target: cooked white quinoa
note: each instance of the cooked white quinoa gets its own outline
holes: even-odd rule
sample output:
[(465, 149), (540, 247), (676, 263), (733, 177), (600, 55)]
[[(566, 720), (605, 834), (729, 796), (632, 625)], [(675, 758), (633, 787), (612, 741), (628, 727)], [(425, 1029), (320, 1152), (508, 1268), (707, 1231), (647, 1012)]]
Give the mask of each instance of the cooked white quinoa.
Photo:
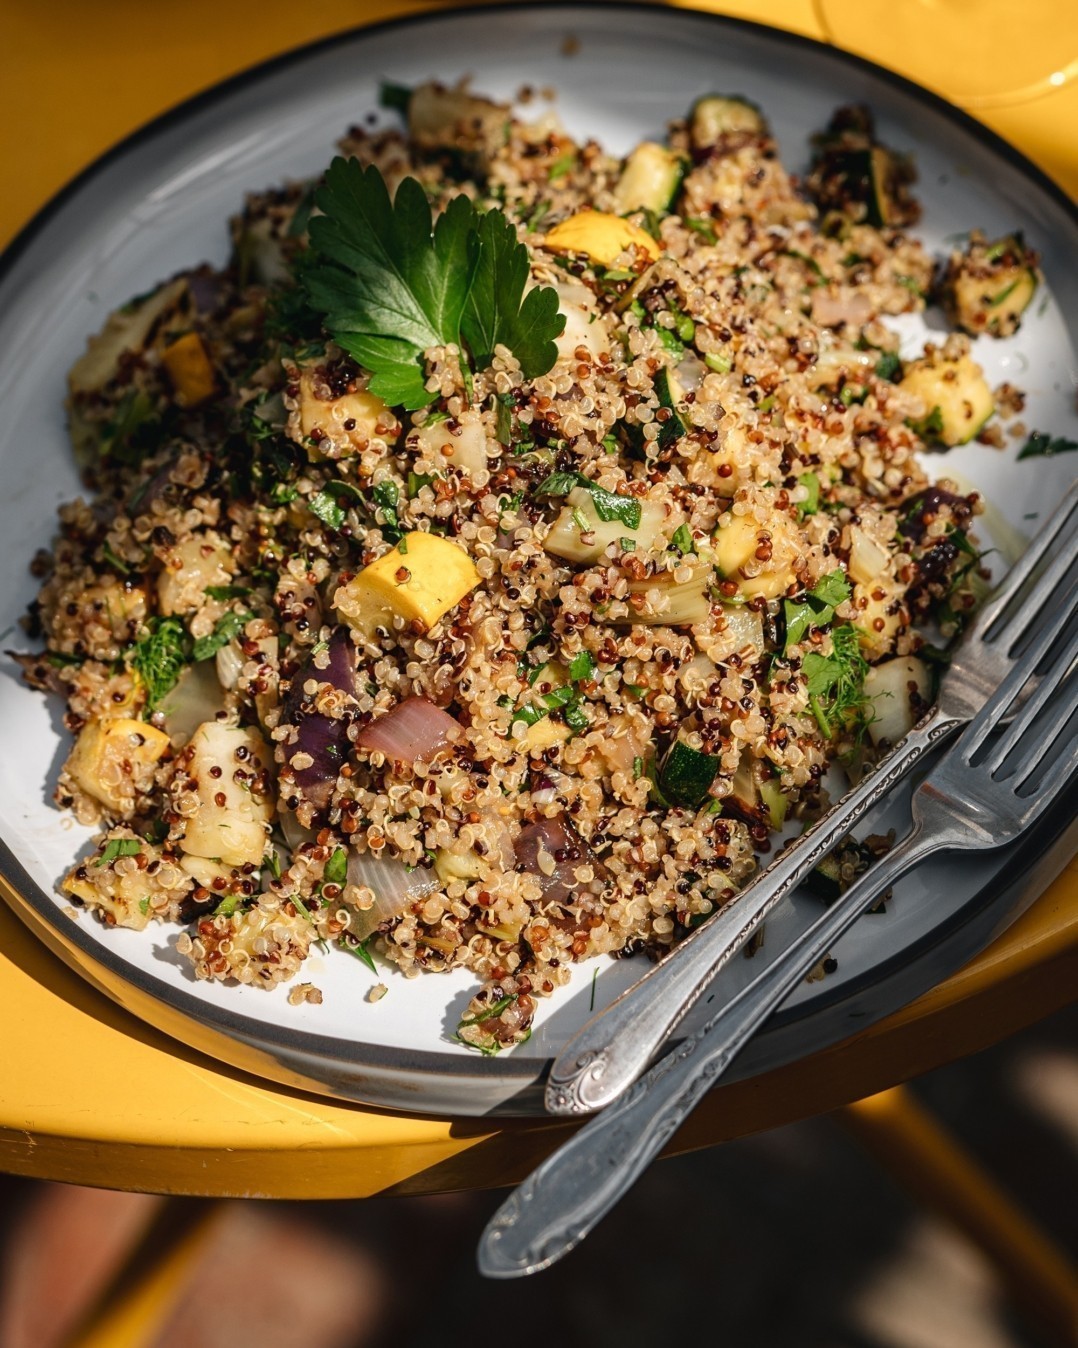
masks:
[[(973, 603), (979, 558), (968, 528), (981, 503), (921, 466), (926, 437), (949, 444), (982, 433), (993, 406), (963, 333), (992, 330), (963, 279), (963, 254), (936, 261), (907, 230), (917, 219), (910, 163), (878, 146), (864, 109), (840, 109), (801, 181), (785, 170), (760, 111), (738, 99), (704, 99), (658, 143), (623, 160), (568, 138), (551, 111), (532, 123), (465, 91), (428, 86), (404, 95), (412, 131), (351, 129), (340, 151), (381, 170), (391, 190), (414, 175), (438, 211), (460, 192), (516, 223), (536, 284), (555, 287), (566, 323), (553, 369), (528, 381), (505, 345), (480, 369), (453, 345), (425, 352), (428, 406), (412, 413), (367, 393), (368, 375), (325, 334), (295, 281), (307, 248), (313, 184), (293, 183), (250, 197), (232, 224), (232, 263), (180, 273), (112, 317), (70, 374), (69, 423), (90, 496), (61, 508), (59, 537), (33, 564), (42, 584), (29, 624), (46, 649), (22, 658), (28, 680), (63, 696), (75, 746), (55, 793), (58, 806), (101, 828), (98, 850), (67, 876), (65, 891), (111, 924), (183, 923), (176, 945), (201, 977), (271, 986), (296, 976), (315, 941), (392, 961), (408, 975), (466, 966), (480, 984), (458, 1034), (487, 1053), (527, 1037), (536, 1002), (566, 981), (571, 964), (601, 953), (658, 955), (737, 893), (781, 830), (824, 807), (823, 775), (836, 763), (855, 775), (917, 719), (933, 695), (925, 632), (951, 639)], [(957, 332), (904, 368), (886, 316), (921, 309), (945, 284)], [(368, 615), (367, 568), (381, 560), (402, 592), (451, 586), (450, 599)], [(995, 253), (975, 234), (976, 277), (1037, 265), (1034, 254)], [(867, 146), (891, 176), (865, 184), (850, 167)], [(314, 985), (297, 981), (290, 1003), (322, 1000)]]

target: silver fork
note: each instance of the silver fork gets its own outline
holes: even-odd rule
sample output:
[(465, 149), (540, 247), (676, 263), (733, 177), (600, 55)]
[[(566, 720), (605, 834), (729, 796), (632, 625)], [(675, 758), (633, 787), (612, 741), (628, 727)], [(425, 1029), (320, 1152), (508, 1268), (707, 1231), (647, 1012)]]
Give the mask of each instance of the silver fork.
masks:
[[(992, 696), (912, 795), (912, 828), (894, 848), (862, 876), (698, 1032), (658, 1061), (620, 1098), (602, 1110), (526, 1178), (497, 1211), (480, 1238), (479, 1271), (495, 1279), (522, 1276), (543, 1269), (577, 1245), (642, 1172), (760, 1025), (879, 895), (924, 858), (941, 850), (993, 849), (1018, 838), (1070, 784), (1078, 764), (1078, 736), (1070, 722), (1078, 710), (1078, 630), (1074, 630), (1075, 589), (1072, 585)], [(1069, 621), (1072, 631), (1023, 702), (1021, 693)]]
[[(726, 962), (744, 945), (768, 915), (850, 828), (932, 748), (951, 736), (982, 707), (1013, 666), (1022, 641), (1041, 610), (1050, 602), (1078, 553), (1078, 479), (1038, 535), (1007, 574), (969, 627), (941, 680), (937, 700), (930, 712), (865, 778), (750, 883), (730, 905), (696, 929), (611, 1004), (590, 1019), (553, 1060), (545, 1091), (546, 1109), (553, 1114), (581, 1114), (607, 1106), (634, 1082)], [(1057, 540), (1059, 550), (1026, 598), (1020, 594)]]

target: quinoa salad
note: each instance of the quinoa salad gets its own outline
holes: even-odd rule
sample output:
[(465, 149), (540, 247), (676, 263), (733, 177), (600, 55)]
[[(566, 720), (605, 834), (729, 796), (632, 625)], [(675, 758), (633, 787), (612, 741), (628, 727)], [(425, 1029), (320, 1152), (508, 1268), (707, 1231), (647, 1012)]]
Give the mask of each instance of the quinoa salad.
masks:
[[(976, 495), (926, 466), (950, 445), (1001, 442), (1000, 420), (1022, 410), (1019, 390), (988, 387), (970, 339), (1013, 335), (1041, 282), (1037, 255), (1018, 234), (992, 240), (974, 228), (944, 257), (919, 243), (915, 163), (878, 139), (870, 108), (844, 105), (783, 163), (763, 109), (734, 94), (703, 94), (657, 138), (620, 157), (570, 135), (530, 90), (510, 107), (461, 84), (382, 88), (387, 116), (350, 129), (319, 179), (279, 183), (236, 204), (228, 265), (181, 271), (113, 313), (68, 374), (67, 424), (87, 495), (62, 507), (56, 539), (31, 562), (41, 587), (24, 626), (40, 650), (16, 655), (29, 684), (63, 699), (73, 743), (54, 795), (57, 807), (97, 830), (95, 845), (62, 879), (62, 893), (112, 927), (165, 923), (196, 978), (287, 989), (290, 1002), (322, 1000), (303, 967), (311, 950), (409, 976), (466, 968), (476, 981), (456, 1038), (488, 1055), (527, 1039), (540, 1001), (565, 985), (575, 964), (598, 955), (658, 957), (736, 894), (774, 849), (816, 817), (929, 709), (938, 672), (985, 587)], [(846, 844), (812, 878), (824, 901), (841, 890), (886, 840)], [(950, 328), (907, 359), (887, 318), (938, 305)]]

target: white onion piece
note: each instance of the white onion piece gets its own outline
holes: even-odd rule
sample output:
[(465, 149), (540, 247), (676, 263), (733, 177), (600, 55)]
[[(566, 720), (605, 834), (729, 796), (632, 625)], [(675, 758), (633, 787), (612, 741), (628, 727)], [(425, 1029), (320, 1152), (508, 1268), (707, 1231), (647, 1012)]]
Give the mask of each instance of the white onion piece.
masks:
[(857, 525), (852, 525), (850, 529), (851, 540), (848, 570), (851, 577), (858, 583), (869, 584), (881, 574), (887, 565), (889, 558), (888, 551)]
[(215, 720), (218, 712), (223, 709), (223, 691), (216, 673), (214, 662), (208, 660), (186, 667), (174, 688), (161, 702), (160, 709), (165, 715), (165, 728), (175, 746), (185, 744), (202, 724)]
[(397, 859), (377, 857), (368, 852), (362, 853), (350, 851), (347, 868), (347, 885), (368, 889), (375, 895), (371, 909), (356, 910), (350, 926), (350, 932), (360, 940), (364, 940), (384, 922), (394, 919), (404, 913), (412, 903), (439, 889), (438, 879), (431, 870), (417, 868), (411, 870)]
[(931, 692), (931, 678), (926, 664), (915, 656), (897, 657), (871, 668), (865, 678), (864, 691), (866, 699), (871, 701), (872, 719), (868, 726), (868, 733), (874, 744), (897, 744), (912, 728), (928, 708)]
[(371, 752), (380, 752), (389, 760), (410, 765), (417, 761), (428, 761), (461, 735), (461, 726), (452, 716), (423, 697), (414, 696), (406, 699), (363, 729), (356, 738), (356, 746)]
[(215, 661), (217, 678), (223, 688), (230, 690), (236, 689), (244, 665), (246, 661), (236, 642), (232, 641), (219, 649), (216, 654)]

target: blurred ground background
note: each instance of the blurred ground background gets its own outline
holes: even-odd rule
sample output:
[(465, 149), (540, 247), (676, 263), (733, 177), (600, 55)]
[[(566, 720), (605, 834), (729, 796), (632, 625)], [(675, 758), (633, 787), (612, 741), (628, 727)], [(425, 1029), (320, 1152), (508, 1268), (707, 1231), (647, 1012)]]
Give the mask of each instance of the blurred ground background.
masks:
[[(508, 1344), (550, 1335), (559, 1348), (645, 1348), (700, 1339), (735, 1348), (1041, 1348), (1059, 1348), (1004, 1299), (984, 1258), (953, 1230), (912, 1203), (834, 1118), (820, 1118), (711, 1150), (658, 1162), (577, 1250), (545, 1273), (507, 1284), (481, 1280), (474, 1270), (479, 1233), (506, 1191), (352, 1202), (227, 1204), (186, 1293), (154, 1348), (468, 1348), (484, 1339)], [(1078, 1258), (1078, 1004), (996, 1047), (920, 1079), (912, 1089), (1073, 1260)], [(59, 1348), (94, 1286), (148, 1217), (154, 1198), (0, 1178), (0, 1348)]]

